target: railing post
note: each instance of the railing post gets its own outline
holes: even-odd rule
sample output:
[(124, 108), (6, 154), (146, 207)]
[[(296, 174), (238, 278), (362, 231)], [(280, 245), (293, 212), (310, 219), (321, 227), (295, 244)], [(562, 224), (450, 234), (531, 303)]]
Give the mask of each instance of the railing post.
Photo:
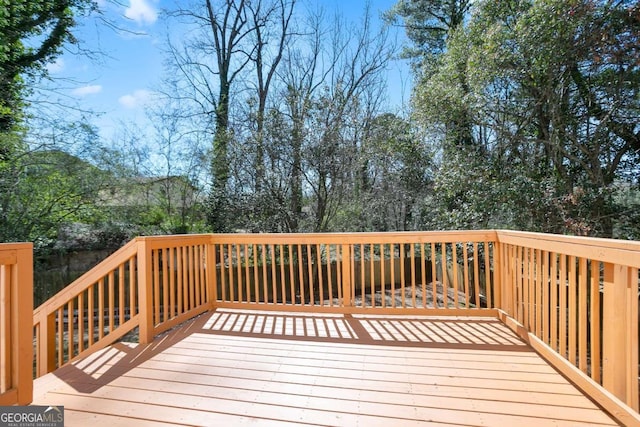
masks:
[(342, 269), (342, 289), (343, 305), (346, 307), (350, 307), (354, 304), (351, 298), (352, 293), (351, 272), (351, 261), (352, 263), (351, 245), (347, 244), (342, 244), (341, 250), (342, 256), (342, 261), (341, 265)]
[(15, 404), (24, 405), (31, 403), (33, 396), (33, 258), (33, 246), (30, 242), (20, 244), (5, 244), (0, 250), (0, 358), (1, 362), (0, 371), (0, 405), (11, 405)]
[(12, 361), (14, 365), (14, 371), (17, 375), (18, 395), (18, 404), (24, 405), (31, 403), (33, 396), (33, 283), (33, 248), (30, 243), (27, 248), (17, 249), (17, 258), (16, 273), (12, 281), (13, 288), (11, 305), (15, 314), (13, 326), (13, 336), (17, 338), (18, 345)]
[(626, 266), (616, 264), (604, 263), (603, 328), (603, 385), (607, 390), (626, 403), (631, 404), (627, 401), (628, 381), (637, 381), (636, 377), (632, 379), (628, 361), (632, 351), (637, 351), (637, 337), (631, 337), (629, 333), (629, 302), (627, 298), (630, 293), (627, 288), (631, 286), (630, 269)]
[(144, 345), (153, 341), (154, 333), (152, 277), (152, 255), (145, 238), (138, 238), (137, 243), (137, 262), (138, 264), (137, 275), (139, 314), (140, 318), (139, 325), (139, 342)]

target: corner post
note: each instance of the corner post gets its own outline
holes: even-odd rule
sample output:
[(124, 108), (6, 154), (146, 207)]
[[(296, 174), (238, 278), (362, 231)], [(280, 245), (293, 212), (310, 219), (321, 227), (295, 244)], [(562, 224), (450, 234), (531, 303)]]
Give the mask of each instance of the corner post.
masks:
[(148, 245), (147, 239), (143, 238), (137, 238), (137, 261), (138, 267), (137, 272), (138, 278), (137, 282), (138, 288), (139, 318), (139, 342), (142, 344), (147, 344), (153, 341), (154, 333), (152, 273), (152, 252)]
[(630, 406), (634, 403), (628, 401), (627, 396), (630, 386), (629, 381), (636, 381), (637, 376), (632, 379), (629, 362), (633, 351), (637, 351), (637, 333), (635, 338), (631, 336), (631, 331), (638, 328), (630, 328), (629, 316), (631, 311), (628, 299), (629, 295), (636, 295), (636, 292), (630, 292), (627, 288), (631, 287), (630, 272), (629, 267), (617, 264), (604, 263), (603, 328), (603, 387)]
[(15, 317), (12, 323), (13, 335), (17, 340), (17, 347), (13, 357), (14, 371), (17, 375), (18, 404), (23, 405), (31, 403), (33, 399), (33, 247), (31, 243), (28, 246), (17, 250), (17, 258), (16, 273), (12, 279), (13, 292), (11, 305), (14, 309)]

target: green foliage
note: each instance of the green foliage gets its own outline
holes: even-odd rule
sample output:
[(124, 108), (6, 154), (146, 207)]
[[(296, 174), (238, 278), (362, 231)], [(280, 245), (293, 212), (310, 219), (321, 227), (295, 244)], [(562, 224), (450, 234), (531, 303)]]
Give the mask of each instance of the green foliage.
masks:
[(100, 216), (95, 204), (98, 190), (105, 184), (106, 177), (102, 172), (88, 163), (63, 152), (55, 151), (24, 151), (2, 163), (1, 177), (3, 185), (11, 188), (4, 188), (0, 196), (0, 241), (35, 241), (37, 247), (52, 245), (57, 238), (59, 229), (62, 224), (78, 222), (92, 224)]
[(472, 0), (399, 0), (393, 8), (384, 15), (389, 22), (396, 23), (401, 22), (412, 45), (405, 47), (404, 56), (413, 59), (417, 70), (424, 75), (429, 75), (438, 68), (434, 63), (441, 54), (448, 50), (449, 38), (464, 22), (473, 4)]
[(364, 197), (367, 202), (363, 207), (363, 216), (359, 219), (366, 224), (366, 231), (413, 230), (419, 226), (419, 203), (431, 189), (431, 179), (430, 172), (431, 155), (419, 134), (412, 129), (412, 123), (393, 114), (383, 114), (373, 120), (365, 142), (368, 146), (367, 170), (363, 182)]
[[(52, 62), (61, 52), (63, 45), (76, 42), (71, 32), (76, 14), (88, 12), (95, 6), (91, 0), (24, 1), (0, 0), (0, 241), (30, 240), (35, 241), (37, 247), (49, 245), (56, 237), (59, 224), (76, 221), (90, 221), (95, 211), (90, 206), (90, 200), (94, 197), (95, 181), (101, 176), (89, 164), (60, 151), (44, 149), (32, 151), (27, 142), (30, 133), (24, 122), (25, 99), (29, 92), (29, 84), (46, 75), (46, 65)], [(51, 146), (45, 143), (43, 147)]]
[[(583, 0), (529, 0), (497, 2), (487, 1), (476, 3), (464, 26), (449, 34), (445, 51), (431, 62), (432, 72), (423, 74), (415, 93), (416, 116), (434, 135), (442, 154), (433, 197), (437, 212), (431, 226), (473, 227), (490, 225), (553, 232), (609, 236), (623, 228), (615, 223), (631, 224), (612, 195), (612, 188), (633, 176), (640, 158), (640, 130), (636, 119), (640, 114), (638, 47), (640, 43), (640, 6), (635, 2), (598, 2)], [(472, 145), (461, 146), (461, 136), (472, 136)]]
[(24, 102), (25, 92), (28, 88), (24, 81), (46, 75), (46, 65), (54, 60), (59, 55), (64, 44), (76, 42), (71, 30), (75, 24), (74, 15), (91, 10), (95, 6), (92, 0), (54, 0), (40, 1), (18, 0), (0, 0), (0, 133), (7, 132), (20, 121)]

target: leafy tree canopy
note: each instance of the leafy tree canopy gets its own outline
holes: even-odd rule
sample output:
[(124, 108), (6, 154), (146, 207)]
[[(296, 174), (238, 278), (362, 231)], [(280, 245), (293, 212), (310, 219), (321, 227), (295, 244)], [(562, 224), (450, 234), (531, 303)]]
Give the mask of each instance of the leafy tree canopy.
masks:
[[(640, 4), (630, 1), (552, 0), (476, 1), (461, 25), (447, 32), (444, 47), (437, 55), (427, 51), (423, 56), (430, 66), (422, 67), (413, 97), (416, 116), (434, 135), (434, 143), (444, 152), (435, 179), (435, 204), (449, 221), (445, 225), (461, 228), (495, 226), (552, 232), (612, 236), (622, 221), (628, 221), (627, 209), (614, 194), (636, 185), (640, 148), (639, 104), (640, 82)], [(399, 2), (413, 6), (413, 15), (404, 19), (407, 25), (420, 18), (442, 2)], [(435, 34), (433, 28), (422, 27), (423, 39), (411, 35), (416, 26), (406, 29), (415, 44)]]
[(64, 44), (77, 42), (71, 31), (76, 23), (74, 17), (94, 9), (96, 4), (90, 0), (45, 0), (41, 1), (19, 0), (0, 0), (0, 132), (7, 132), (19, 121), (27, 88), (25, 80), (46, 75), (46, 65), (54, 60), (59, 55)]

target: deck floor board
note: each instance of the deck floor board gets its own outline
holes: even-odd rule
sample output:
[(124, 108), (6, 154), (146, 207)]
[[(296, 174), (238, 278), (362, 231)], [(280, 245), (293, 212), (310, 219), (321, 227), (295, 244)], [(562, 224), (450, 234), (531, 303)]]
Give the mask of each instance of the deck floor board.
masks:
[(359, 317), (218, 310), (204, 315), (159, 337), (150, 345), (119, 343), (36, 380), (34, 387), (34, 404), (64, 406), (67, 426), (253, 425), (376, 426), (472, 425), (476, 426), (617, 425), (614, 421), (496, 319), (452, 319), (408, 317)]

